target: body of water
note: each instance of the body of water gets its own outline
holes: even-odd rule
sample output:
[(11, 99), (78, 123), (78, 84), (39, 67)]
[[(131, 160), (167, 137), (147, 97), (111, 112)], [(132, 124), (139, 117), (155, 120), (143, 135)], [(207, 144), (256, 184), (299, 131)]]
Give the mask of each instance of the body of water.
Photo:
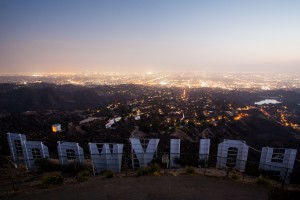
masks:
[(267, 99), (257, 102), (253, 103), (257, 105), (270, 104), (274, 104), (283, 103), (281, 102), (280, 102), (274, 99)]

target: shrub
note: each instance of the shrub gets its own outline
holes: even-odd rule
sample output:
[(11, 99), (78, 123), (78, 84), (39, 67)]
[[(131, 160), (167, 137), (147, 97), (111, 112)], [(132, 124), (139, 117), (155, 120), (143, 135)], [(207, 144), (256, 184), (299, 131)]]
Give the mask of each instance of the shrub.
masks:
[(89, 176), (91, 175), (89, 171), (83, 171), (79, 173), (78, 172), (77, 181), (80, 182), (86, 182), (84, 181), (88, 180)]
[(105, 170), (104, 173), (103, 173), (105, 178), (113, 178), (114, 175), (112, 171), (110, 170)]
[(58, 185), (62, 185), (64, 182), (63, 178), (59, 175), (58, 174), (56, 175), (50, 175), (45, 177), (42, 182), (42, 186), (46, 188)]
[(261, 170), (260, 173), (261, 176), (264, 177), (268, 177), (266, 178), (274, 180), (278, 181), (281, 181), (281, 176), (279, 176), (280, 172), (276, 171)]
[(178, 176), (177, 172), (176, 171), (172, 171), (171, 173), (170, 171), (170, 175), (174, 176)]
[(48, 159), (42, 158), (40, 159), (35, 160), (35, 164), (37, 167), (39, 171), (43, 172), (47, 172), (58, 171), (60, 170), (60, 166), (59, 165), (52, 162)]
[(271, 184), (270, 180), (267, 179), (262, 177), (261, 175), (256, 182), (256, 183), (265, 187), (271, 187), (272, 186), (272, 182)]
[(151, 166), (150, 167), (148, 170), (150, 174), (152, 174), (156, 173), (157, 174), (158, 172), (158, 175), (160, 171), (160, 167), (156, 164), (155, 164)]
[(78, 175), (78, 173), (83, 171), (87, 171), (87, 167), (83, 165), (76, 163), (72, 163), (70, 164), (61, 166), (61, 171), (65, 174), (70, 176), (74, 176)]
[(156, 176), (160, 174), (160, 169), (159, 165), (155, 164), (151, 165), (150, 167), (146, 168), (139, 168), (137, 171), (137, 175), (139, 176), (150, 175), (148, 174), (156, 175)]
[(195, 174), (195, 172), (194, 168), (190, 167), (186, 169), (186, 174), (190, 175)]
[(137, 171), (137, 175), (140, 176), (148, 175), (149, 173), (149, 169), (147, 168), (139, 168)]
[(233, 170), (231, 174), (230, 178), (234, 180), (239, 180), (240, 178), (239, 174), (234, 170)]
[(152, 173), (152, 175), (156, 176), (160, 176), (160, 173), (156, 171), (157, 172)]

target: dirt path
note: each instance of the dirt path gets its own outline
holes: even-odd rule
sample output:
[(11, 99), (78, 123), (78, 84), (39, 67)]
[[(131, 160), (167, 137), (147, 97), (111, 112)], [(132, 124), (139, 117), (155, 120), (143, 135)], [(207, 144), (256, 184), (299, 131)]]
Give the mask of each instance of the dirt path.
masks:
[(153, 176), (145, 177), (125, 177), (121, 178), (117, 177), (110, 179), (95, 178), (85, 183), (73, 185), (69, 185), (47, 190), (41, 190), (33, 192), (27, 192), (8, 197), (5, 199), (18, 200), (32, 200), (36, 199), (51, 200), (68, 199), (72, 200), (105, 199), (109, 200), (112, 199), (139, 199), (148, 200), (158, 199), (163, 200), (170, 199), (175, 200), (184, 199), (218, 200), (223, 199), (234, 200), (232, 199), (245, 200), (251, 199), (260, 200), (266, 200), (267, 196), (268, 190), (258, 185), (241, 183), (222, 179), (203, 176), (179, 176), (175, 177), (169, 176), (155, 177)]

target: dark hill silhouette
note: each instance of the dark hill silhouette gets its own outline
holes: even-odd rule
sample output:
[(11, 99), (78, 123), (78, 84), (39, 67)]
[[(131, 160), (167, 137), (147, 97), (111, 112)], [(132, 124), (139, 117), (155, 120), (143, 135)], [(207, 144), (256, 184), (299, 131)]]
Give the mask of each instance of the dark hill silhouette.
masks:
[(61, 86), (50, 84), (32, 84), (24, 86), (20, 86), (9, 84), (2, 84), (0, 87), (0, 92), (1, 96), (0, 103), (0, 112), (24, 112), (30, 110), (40, 111), (43, 110), (71, 110), (80, 109), (97, 108), (102, 107), (111, 102), (120, 99), (127, 99), (126, 95), (111, 95), (106, 92), (111, 88), (109, 87), (91, 87), (93, 88), (70, 85), (65, 85)]

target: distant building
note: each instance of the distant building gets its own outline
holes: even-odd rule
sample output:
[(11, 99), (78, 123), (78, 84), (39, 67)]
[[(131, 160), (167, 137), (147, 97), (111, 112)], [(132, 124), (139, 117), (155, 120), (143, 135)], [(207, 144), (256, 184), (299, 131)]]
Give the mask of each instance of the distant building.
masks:
[(61, 124), (53, 124), (52, 127), (52, 131), (55, 132), (53, 133), (60, 132), (62, 131), (61, 126)]
[(138, 115), (134, 117), (136, 121), (137, 120), (140, 120), (141, 119), (139, 115)]
[(108, 129), (112, 128), (112, 124), (113, 126), (114, 124), (122, 119), (121, 117), (118, 117), (114, 118), (110, 120), (109, 121), (105, 126), (107, 130)]
[(187, 100), (188, 99), (186, 91), (186, 89), (184, 89), (182, 95), (181, 96), (182, 100)]

